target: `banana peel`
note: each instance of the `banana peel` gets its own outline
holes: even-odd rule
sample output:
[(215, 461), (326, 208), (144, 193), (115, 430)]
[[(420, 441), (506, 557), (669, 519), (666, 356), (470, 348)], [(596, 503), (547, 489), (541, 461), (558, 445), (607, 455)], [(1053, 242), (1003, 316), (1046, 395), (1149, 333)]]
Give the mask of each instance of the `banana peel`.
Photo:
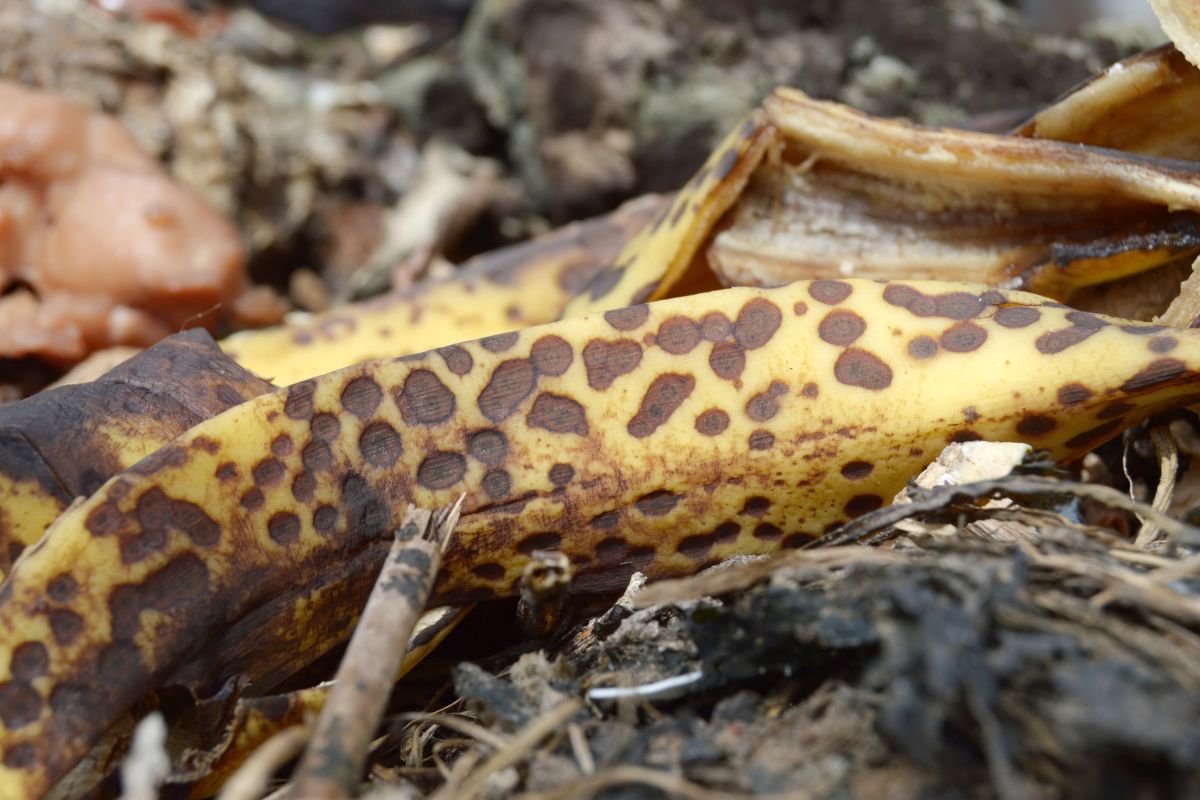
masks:
[[(680, 574), (733, 551), (764, 552), (797, 543), (883, 502), (898, 473), (910, 474), (947, 440), (1022, 436), (1069, 458), (1152, 412), (1192, 402), (1197, 394), (1192, 336), (1047, 306), (1041, 298), (968, 286), (906, 284), (890, 287), (834, 279), (763, 292), (692, 293), (719, 285), (713, 251), (765, 170), (797, 170), (797, 125), (789, 110), (811, 101), (783, 92), (731, 134), (688, 187), (615, 257), (593, 259), (591, 281), (546, 264), (480, 275), (472, 292), (452, 281), (438, 288), (445, 306), (410, 295), (362, 326), (363, 346), (402, 354), (421, 321), (446, 343), (478, 323), (493, 335), (403, 361), (372, 362), (258, 397), (203, 423), (106, 484), (96, 495), (64, 514), (0, 589), (0, 619), (14, 634), (0, 645), (0, 706), (19, 709), (0, 716), (0, 786), (43, 792), (114, 717), (151, 686), (177, 684), (203, 695), (236, 673), (267, 687), (345, 636), (382, 551), (376, 543), (400, 497), (432, 502), (461, 483), (473, 499), (462, 551), (452, 555), (439, 597), (460, 602), (509, 594), (527, 550), (559, 545), (580, 563), (579, 591), (612, 590), (637, 566), (655, 575)], [(859, 413), (873, 422), (899, 416), (887, 403), (862, 406), (855, 391), (911, 402), (921, 364), (958, 360), (940, 379), (960, 385), (964, 365), (1023, 386), (1021, 396), (982, 412), (974, 403), (921, 420), (918, 432), (880, 432), (878, 424), (830, 425)], [(1195, 189), (1192, 168), (1080, 149), (1071, 164), (1096, 187), (1128, 189), (1135, 204), (1192, 207)], [(308, 372), (362, 354), (345, 342), (361, 328), (335, 313), (286, 330), (256, 352), (246, 339), (228, 341), (230, 352), (283, 382), (290, 350)], [(998, 341), (1027, 352), (1035, 370), (1015, 376), (977, 354)], [(830, 411), (780, 432), (771, 429), (794, 394)], [(834, 393), (823, 400), (817, 381), (764, 380), (798, 367), (832, 371)], [(774, 316), (756, 298), (779, 310), (778, 331), (804, 317), (815, 328), (754, 344)], [(858, 458), (821, 471), (846, 450), (895, 453), (887, 472)], [(870, 163), (913, 181), (913, 152)], [(514, 328), (543, 317), (592, 315), (502, 335), (497, 308)], [(1134, 265), (1140, 270), (1192, 245), (1173, 238)], [(1029, 163), (1009, 177), (1046, 179), (1041, 190), (1053, 195), (1053, 169)], [(646, 471), (615, 468), (629, 459), (673, 474), (671, 486), (657, 485)], [(881, 319), (909, 338), (906, 350), (874, 337)], [(680, 534), (675, 514), (717, 522), (712, 530)], [(1116, 247), (1120, 268), (1088, 267), (1122, 275), (1137, 247)], [(400, 440), (390, 477), (372, 475), (376, 459), (388, 460)], [(570, 485), (583, 469), (598, 472), (585, 490)], [(516, 471), (488, 461), (526, 455)], [(487, 315), (461, 316), (463, 306), (489, 305)], [(112, 700), (96, 697), (97, 686), (119, 685)], [(78, 640), (74, 617), (96, 625)], [(1067, 288), (1089, 278), (1061, 270)], [(94, 701), (99, 712), (82, 721), (78, 709)], [(644, 447), (661, 428), (671, 441)], [(709, 408), (691, 409), (699, 398), (720, 398)], [(403, 400), (408, 379), (417, 373), (411, 401)], [(1078, 377), (1050, 392), (1044, 382)], [(1100, 358), (1099, 342), (1121, 356)], [(568, 456), (548, 462), (566, 440)], [(647, 307), (634, 301), (680, 297)], [(438, 445), (447, 431), (462, 441)], [(863, 118), (826, 108), (852, 123)], [(993, 163), (987, 175), (1010, 175)]]
[[(44, 793), (144, 692), (161, 685), (218, 686), (236, 673), (260, 681), (288, 657), (256, 623), (286, 604), (291, 630), (312, 630), (312, 614), (330, 614), (322, 593), (344, 563), (342, 608), (360, 606), (371, 584), (353, 576), (373, 573), (386, 552), (397, 512), (410, 502), (430, 508), (465, 493), (463, 514), (432, 603), (462, 603), (512, 595), (533, 549), (560, 549), (573, 563), (577, 593), (617, 591), (635, 569), (655, 578), (688, 573), (733, 553), (765, 553), (805, 543), (828, 529), (879, 507), (948, 442), (980, 438), (1028, 442), (1062, 460), (1078, 456), (1149, 415), (1193, 402), (1200, 394), (1200, 333), (1102, 318), (1023, 293), (943, 283), (824, 280), (771, 289), (735, 288), (619, 309), (456, 345), (414, 357), (368, 362), (256, 397), (197, 425), (65, 512), (15, 565), (0, 594), (0, 792), (29, 797)], [(348, 635), (319, 623), (321, 635)]]
[(114, 474), (142, 459), (195, 424), (276, 387), (252, 374), (227, 357), (204, 330), (192, 330), (169, 338), (142, 352), (92, 382), (45, 391), (22, 402), (0, 406), (0, 578), (6, 573), (21, 552), (39, 539), (51, 522), (77, 498), (89, 496)]
[(669, 202), (669, 198), (650, 195), (628, 202), (610, 214), (561, 228), (532, 240), (470, 259), (451, 278), (425, 282), (405, 291), (388, 294), (313, 315), (300, 315), (283, 327), (234, 334), (222, 341), (222, 348), (246, 368), (283, 386), (365, 360), (407, 354), (555, 320), (569, 300), (590, 284), (596, 274), (609, 267), (619, 250)]

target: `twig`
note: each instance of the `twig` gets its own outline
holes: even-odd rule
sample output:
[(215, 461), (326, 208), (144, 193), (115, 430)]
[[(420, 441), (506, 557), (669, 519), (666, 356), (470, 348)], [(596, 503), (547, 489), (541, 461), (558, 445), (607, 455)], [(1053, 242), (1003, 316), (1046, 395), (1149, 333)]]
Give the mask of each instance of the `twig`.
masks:
[(274, 772), (282, 765), (297, 755), (309, 738), (307, 729), (300, 724), (285, 729), (273, 736), (255, 750), (225, 784), (216, 800), (259, 800), (263, 795)]
[[(1179, 449), (1167, 425), (1158, 425), (1149, 431), (1159, 463), (1160, 475), (1152, 505), (1158, 511), (1164, 512), (1170, 507), (1174, 492), (1179, 461)], [(1152, 522), (1144, 521), (1135, 539), (1135, 545), (1146, 549), (1157, 541), (1161, 528)]]
[(1180, 594), (1150, 577), (1096, 562), (1088, 561), (1069, 555), (1045, 554), (1023, 543), (1022, 548), (1033, 565), (1052, 569), (1064, 573), (1088, 578), (1105, 587), (1101, 592), (1091, 598), (1091, 605), (1101, 607), (1114, 599), (1122, 599), (1162, 616), (1192, 626), (1200, 624), (1200, 599)]
[(441, 713), (406, 712), (395, 715), (394, 720), (416, 723), (429, 723), (435, 726), (444, 727), (473, 738), (495, 749), (499, 749), (509, 744), (511, 737), (499, 733), (463, 718)]
[(573, 698), (564, 701), (528, 724), (514, 737), (506, 747), (493, 753), (468, 775), (460, 778), (455, 769), (446, 784), (433, 795), (429, 800), (468, 800), (479, 793), (490, 776), (511, 766), (530, 753), (535, 746), (546, 736), (559, 730), (582, 706), (582, 701)]
[(1033, 476), (1010, 475), (1003, 478), (925, 490), (911, 491), (911, 503), (888, 506), (859, 517), (838, 529), (809, 543), (805, 548), (820, 548), (856, 542), (901, 520), (923, 513), (941, 509), (958, 500), (974, 500), (999, 494), (1015, 498), (1058, 494), (1091, 498), (1112, 507), (1133, 512), (1153, 522), (1178, 544), (1200, 545), (1200, 529), (1180, 521), (1111, 487)]
[(352, 796), (358, 784), (368, 747), (381, 718), (397, 672), (405, 652), (405, 645), (424, 608), (441, 563), (441, 557), (459, 517), (462, 497), (453, 505), (434, 513), (410, 506), (337, 672), (334, 684), (295, 777), (289, 797), (317, 800)]
[(871, 549), (856, 547), (831, 547), (814, 550), (793, 550), (771, 557), (685, 578), (658, 581), (645, 587), (633, 598), (633, 605), (637, 608), (673, 603), (677, 604), (703, 597), (724, 595), (754, 585), (777, 571), (794, 567), (807, 566), (823, 569), (833, 569), (851, 564), (872, 563), (893, 564), (910, 560), (904, 554), (891, 550)]

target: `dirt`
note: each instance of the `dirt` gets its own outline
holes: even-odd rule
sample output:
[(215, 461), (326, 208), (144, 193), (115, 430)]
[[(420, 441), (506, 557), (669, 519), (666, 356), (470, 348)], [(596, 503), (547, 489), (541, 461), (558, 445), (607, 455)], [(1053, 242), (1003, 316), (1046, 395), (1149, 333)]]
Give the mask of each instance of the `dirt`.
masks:
[[(797, 796), (875, 798), (1195, 797), (1200, 790), (1200, 710), (1195, 656), (1200, 620), (1187, 610), (1200, 586), (1177, 587), (1179, 604), (1160, 605), (1125, 589), (1145, 574), (1089, 535), (1064, 524), (1036, 524), (1037, 536), (1016, 543), (973, 540), (967, 531), (903, 538), (884, 560), (877, 551), (855, 548), (836, 563), (796, 559), (743, 590), (637, 610), (607, 635), (588, 637), (582, 649), (559, 645), (516, 661), (501, 679), (468, 664), (455, 670), (455, 689), (468, 708), (496, 731), (516, 732), (546, 711), (555, 697), (576, 695), (599, 685), (642, 687), (668, 676), (696, 675), (681, 691), (655, 700), (595, 701), (574, 717), (594, 762), (593, 775), (611, 775), (615, 784), (603, 797), (662, 797), (661, 791), (617, 778), (628, 765), (651, 767), (708, 789), (747, 795), (803, 792)], [(519, 785), (534, 792), (587, 779), (577, 747), (561, 735), (551, 738), (522, 762)]]

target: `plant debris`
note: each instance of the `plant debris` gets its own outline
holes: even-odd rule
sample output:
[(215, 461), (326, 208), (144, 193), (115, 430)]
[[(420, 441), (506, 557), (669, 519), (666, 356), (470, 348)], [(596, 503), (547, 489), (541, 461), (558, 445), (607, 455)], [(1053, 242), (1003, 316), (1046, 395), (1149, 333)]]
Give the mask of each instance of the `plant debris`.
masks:
[(440, 566), (441, 558), (457, 522), (463, 498), (452, 506), (432, 512), (410, 507), (399, 529), (345, 654), (293, 782), (290, 795), (297, 798), (337, 798), (353, 791), (366, 756), (368, 744), (382, 715), (390, 689), (404, 657), (405, 646), (427, 602)]
[[(535, 715), (541, 694), (613, 679), (642, 686), (683, 677), (684, 697), (648, 699), (632, 691), (616, 704), (596, 703), (575, 718), (597, 773), (634, 768), (730, 794), (766, 795), (805, 786), (812, 796), (873, 797), (890, 786), (889, 797), (957, 796), (965, 786), (998, 798), (1145, 796), (1188, 797), (1200, 790), (1200, 620), (1194, 610), (1200, 602), (1190, 550), (1146, 564), (1132, 564), (1075, 527), (1032, 514), (1024, 521), (1039, 532), (1037, 539), (1018, 542), (905, 535), (890, 551), (856, 548), (816, 549), (740, 566), (725, 566), (673, 585), (701, 584), (698, 598), (666, 603), (661, 583), (653, 605), (626, 618), (614, 632), (579, 651), (526, 655), (503, 678), (485, 679), (471, 667), (458, 668), (455, 687), (473, 715), (504, 730), (513, 730)], [(569, 736), (527, 757), (520, 786), (544, 796), (583, 795), (601, 785), (584, 773)], [(656, 785), (635, 771), (623, 780)], [(734, 590), (739, 571), (749, 579)]]
[[(202, 612), (169, 581), (117, 584), (107, 601), (133, 603), (131, 625), (186, 623), (188, 652), (129, 706), (52, 797), (188, 797), (579, 798), (1051, 798), (1200, 797), (1200, 422), (1182, 411), (1130, 429), (1077, 464), (1046, 464), (1025, 445), (977, 442), (952, 445), (902, 492), (806, 546), (769, 557), (736, 556), (691, 577), (649, 585), (636, 573), (619, 600), (570, 595), (575, 564), (565, 554), (529, 548), (520, 597), (420, 616), (459, 508), (411, 512), (393, 539), (386, 526), (307, 564), (312, 576), (281, 579), (264, 557), (249, 593), (280, 581), (262, 605)], [(670, 198), (646, 197), (607, 217), (483, 256), (465, 257), (652, 188), (678, 188), (721, 132), (781, 81), (876, 112), (1001, 131), (1032, 106), (1121, 54), (1124, 43), (1036, 34), (992, 0), (715, 4), (633, 0), (478, 0), (459, 36), (457, 10), (431, 26), (379, 27), (322, 42), (239, 9), (127, 2), (117, 17), (81, 0), (19, 0), (0, 10), (0, 75), (60, 91), (122, 118), (143, 147), (237, 222), (255, 276), (316, 313), (228, 343), (275, 369), (321, 369), (301, 345), (324, 338), (361, 357), (395, 355), (389, 314), (402, 307), (414, 326), (436, 301), (511, 328), (549, 320), (546, 299), (577, 295), (618, 269), (618, 250), (643, 221), (671, 219)], [(1200, 86), (1179, 52), (1163, 48), (1121, 65), (1016, 130), (1020, 138), (924, 130), (837, 110), (843, 124), (915, 139), (968, 160), (985, 143), (1032, 155), (985, 192), (932, 186), (927, 162), (890, 179), (837, 164), (827, 144), (779, 146), (763, 112), (755, 159), (800, 182), (828, 178), (888, 222), (911, 225), (925, 241), (932, 208), (954, 209), (967, 234), (980, 232), (981, 273), (1073, 264), (1052, 252), (1057, 232), (1034, 244), (996, 220), (1066, 223), (1083, 269), (1111, 256), (1110, 277), (1137, 263), (1169, 261), (1155, 289), (1128, 281), (1108, 290), (1107, 301), (1159, 313), (1180, 327), (1195, 324), (1197, 287), (1173, 287), (1200, 246), (1196, 164), (1196, 144), (1167, 125), (1145, 125)], [(151, 347), (98, 378), (0, 410), (0, 494), (45, 500), (19, 521), (0, 513), (0, 577), (62, 510), (150, 452), (147, 471), (167, 464), (171, 436), (274, 387), (228, 361), (206, 334), (191, 331)], [(281, 459), (323, 443), (311, 406), (305, 440), (274, 436), (242, 502), (313, 499), (311, 465), (267, 499), (256, 483), (283, 485)], [(785, 92), (771, 101), (798, 141), (825, 103)], [(368, 3), (326, 11), (307, 1), (290, 10), (310, 30), (341, 29)], [(758, 175), (749, 188), (774, 236), (787, 192)], [(3, 697), (16, 697), (46, 665), (12, 651)], [(400, 409), (427, 427), (457, 398), (428, 392)], [(386, 507), (354, 472), (355, 489), (364, 531)], [(119, 569), (143, 563), (149, 535), (122, 540)], [(27, 278), (2, 304), (50, 299), (47, 287)], [(198, 504), (135, 509), (163, 527)], [(391, 286), (399, 290), (351, 314), (338, 301)], [(40, 605), (41, 578), (28, 555), (16, 567)], [(397, 451), (435, 445), (384, 424)], [(706, 254), (738, 244), (733, 214)], [(402, 401), (366, 377), (366, 405)], [(357, 417), (364, 397), (323, 383)], [(848, 268), (842, 243), (824, 267), (834, 279)], [(366, 459), (375, 452), (350, 422), (347, 435)], [(470, 453), (490, 469), (499, 438)], [(1091, 336), (1095, 317), (1080, 314), (1070, 336)], [(33, 752), (18, 730), (3, 756)], [(1180, 344), (1164, 336), (1144, 339), (1157, 355)], [(824, 235), (847, 219), (841, 211), (814, 225)], [(1098, 89), (1127, 101), (1115, 118)], [(468, 562), (480, 577), (510, 565)], [(418, 8), (461, 9), (457, 0), (432, 0)], [(328, 436), (340, 436), (341, 422), (321, 412)], [(508, 346), (496, 335), (480, 346), (495, 354)], [(205, 619), (238, 620), (209, 631)], [(691, 263), (693, 250), (665, 255)]]

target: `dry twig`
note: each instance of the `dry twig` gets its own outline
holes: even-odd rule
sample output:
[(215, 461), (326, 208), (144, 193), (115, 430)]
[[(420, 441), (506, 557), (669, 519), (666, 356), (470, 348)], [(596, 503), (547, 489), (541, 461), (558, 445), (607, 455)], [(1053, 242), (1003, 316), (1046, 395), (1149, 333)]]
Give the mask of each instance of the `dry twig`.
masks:
[(217, 800), (257, 800), (262, 797), (274, 772), (281, 766), (299, 753), (309, 739), (308, 732), (304, 726), (297, 725), (284, 729), (257, 748), (226, 783), (218, 796)]
[(295, 777), (290, 796), (297, 798), (337, 798), (352, 795), (359, 779), (368, 746), (382, 716), (396, 673), (405, 655), (405, 645), (422, 612), (439, 569), (442, 554), (457, 523), (462, 500), (435, 513), (410, 506), (338, 670), (334, 684)]

